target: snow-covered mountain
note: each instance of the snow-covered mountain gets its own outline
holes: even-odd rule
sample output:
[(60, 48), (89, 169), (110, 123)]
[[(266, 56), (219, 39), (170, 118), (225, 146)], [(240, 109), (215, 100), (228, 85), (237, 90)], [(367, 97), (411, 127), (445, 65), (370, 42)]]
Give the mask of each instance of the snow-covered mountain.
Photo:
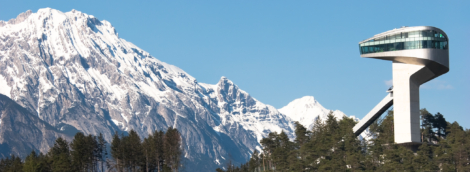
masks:
[[(327, 119), (327, 115), (332, 111), (324, 108), (313, 96), (305, 96), (294, 100), (287, 105), (278, 110), (283, 114), (284, 114), (288, 117), (294, 121), (297, 121), (308, 129), (312, 128), (315, 120), (318, 118), (324, 121)], [(338, 120), (344, 118), (342, 117), (347, 116), (342, 112), (338, 110), (334, 110), (333, 114)]]
[[(241, 163), (247, 161), (252, 151), (259, 148), (259, 140), (270, 132), (283, 130), (293, 138), (293, 126), (291, 120), (271, 106), (263, 104), (238, 88), (233, 82), (223, 76), (216, 85), (198, 83), (196, 79), (179, 68), (160, 61), (143, 50), (119, 37), (115, 28), (106, 20), (101, 21), (93, 16), (74, 10), (65, 13), (49, 8), (44, 8), (35, 13), (28, 11), (7, 22), (0, 21), (0, 92), (12, 99), (47, 123), (64, 133), (80, 131), (89, 134), (102, 133), (109, 142), (114, 131), (124, 132), (134, 129), (143, 137), (156, 129), (164, 130), (170, 126), (176, 127), (183, 136), (186, 164), (186, 169), (197, 169), (201, 171), (213, 170), (230, 160), (235, 163)], [(30, 138), (32, 143), (36, 138)], [(14, 144), (6, 142), (1, 144)]]

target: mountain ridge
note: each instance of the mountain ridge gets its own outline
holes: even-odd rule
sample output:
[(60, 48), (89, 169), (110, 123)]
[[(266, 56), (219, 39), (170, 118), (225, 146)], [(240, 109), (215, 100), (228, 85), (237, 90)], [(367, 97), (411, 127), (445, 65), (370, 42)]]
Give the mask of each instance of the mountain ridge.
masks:
[(201, 171), (213, 170), (229, 161), (236, 164), (246, 162), (255, 149), (260, 150), (259, 140), (271, 132), (285, 131), (290, 138), (294, 137), (294, 125), (292, 119), (275, 108), (258, 101), (223, 75), (215, 85), (200, 83), (193, 77), (180, 68), (163, 62), (131, 43), (119, 37), (114, 27), (105, 20), (100, 21), (96, 17), (74, 10), (65, 13), (49, 8), (44, 8), (35, 13), (28, 11), (6, 22), (0, 20), (0, 76), (1, 91), (43, 121), (64, 133), (82, 132), (95, 135), (102, 133), (109, 143), (114, 132), (126, 132), (133, 128), (142, 138), (155, 130), (164, 130), (170, 126), (179, 129), (183, 138), (185, 154), (184, 158), (188, 160), (188, 169), (197, 169)]

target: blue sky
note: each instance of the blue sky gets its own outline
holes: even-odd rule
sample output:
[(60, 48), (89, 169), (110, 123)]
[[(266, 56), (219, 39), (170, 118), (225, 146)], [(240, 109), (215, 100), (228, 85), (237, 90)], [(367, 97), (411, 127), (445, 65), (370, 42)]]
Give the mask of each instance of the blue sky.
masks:
[(0, 1), (0, 20), (8, 20), (27, 10), (35, 12), (40, 8), (50, 7), (65, 12), (75, 9), (95, 16), (99, 19), (110, 21), (121, 37), (144, 49), (159, 60), (178, 66), (196, 78), (200, 82), (212, 84), (217, 83), (221, 76), (225, 76), (236, 83), (239, 87), (264, 103), (280, 108), (288, 104), (292, 100), (308, 95), (314, 96), (327, 109), (338, 109), (349, 115), (354, 115), (361, 118), (384, 97), (389, 86), (386, 82), (392, 79), (391, 62), (371, 59), (359, 58), (358, 42), (379, 33), (403, 26), (433, 26), (443, 29), (449, 37), (450, 57), (450, 71), (421, 87), (421, 107), (427, 108), (431, 113), (441, 112), (449, 122), (457, 121), (466, 128), (470, 128), (470, 66), (470, 1), (459, 0), (451, 1), (330, 1), (266, 1), (221, 0), (215, 1), (173, 1), (164, 0), (143, 2), (131, 1)]

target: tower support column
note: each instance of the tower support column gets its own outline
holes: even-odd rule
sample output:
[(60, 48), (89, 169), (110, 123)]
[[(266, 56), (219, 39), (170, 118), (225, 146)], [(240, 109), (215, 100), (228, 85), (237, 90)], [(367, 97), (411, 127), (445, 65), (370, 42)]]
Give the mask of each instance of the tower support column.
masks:
[(435, 75), (430, 69), (423, 65), (416, 65), (397, 62), (393, 62), (393, 86), (394, 108), (394, 130), (395, 143), (400, 144), (421, 143), (420, 122), (419, 89), (420, 85), (434, 77)]

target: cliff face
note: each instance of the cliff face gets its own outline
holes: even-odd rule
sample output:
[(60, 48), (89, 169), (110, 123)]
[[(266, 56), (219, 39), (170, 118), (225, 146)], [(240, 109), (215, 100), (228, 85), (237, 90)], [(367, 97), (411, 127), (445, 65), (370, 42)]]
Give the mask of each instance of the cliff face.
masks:
[(41, 152), (45, 152), (49, 150), (49, 146), (54, 144), (55, 138), (61, 137), (70, 140), (70, 136), (57, 130), (53, 127), (40, 119), (36, 115), (29, 112), (24, 108), (6, 96), (1, 94), (0, 95), (0, 157), (8, 157), (12, 154), (21, 155), (29, 154), (33, 150), (40, 150)]

